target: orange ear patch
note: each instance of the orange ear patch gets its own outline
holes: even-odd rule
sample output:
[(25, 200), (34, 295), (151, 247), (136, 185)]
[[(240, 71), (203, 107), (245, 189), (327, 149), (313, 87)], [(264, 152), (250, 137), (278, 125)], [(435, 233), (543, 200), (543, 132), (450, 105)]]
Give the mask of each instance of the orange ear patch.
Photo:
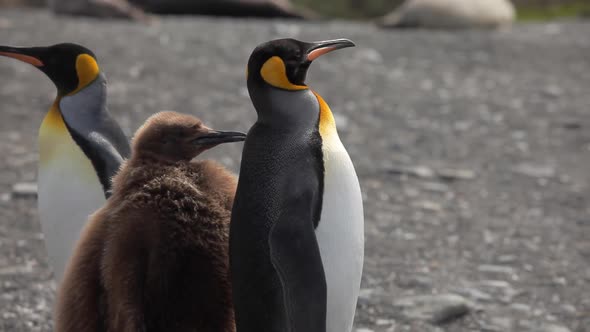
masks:
[(277, 56), (273, 56), (265, 62), (261, 68), (260, 73), (265, 82), (275, 87), (280, 88), (286, 90), (301, 90), (308, 89), (308, 87), (303, 85), (296, 85), (290, 82), (287, 76), (286, 71), (286, 67), (282, 59)]
[(41, 67), (44, 66), (43, 62), (36, 58), (31, 56), (16, 53), (4, 52), (0, 52), (0, 55), (9, 57), (28, 63), (37, 67)]
[(78, 77), (78, 88), (69, 94), (71, 95), (76, 93), (88, 85), (96, 79), (99, 74), (100, 70), (98, 65), (95, 59), (91, 56), (87, 54), (82, 54), (77, 57), (76, 62), (76, 70)]

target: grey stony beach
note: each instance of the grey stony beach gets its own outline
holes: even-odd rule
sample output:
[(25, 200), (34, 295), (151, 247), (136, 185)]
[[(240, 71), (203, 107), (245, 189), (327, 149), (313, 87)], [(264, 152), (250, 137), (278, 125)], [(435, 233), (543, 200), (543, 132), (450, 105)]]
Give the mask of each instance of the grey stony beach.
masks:
[[(250, 52), (258, 43), (281, 37), (316, 40), (344, 37), (356, 41), (357, 47), (325, 56), (312, 65), (307, 83), (324, 97), (335, 114), (340, 136), (355, 163), (364, 195), (366, 226), (365, 267), (355, 326), (356, 332), (431, 331), (491, 331), (590, 332), (590, 21), (571, 21), (537, 24), (518, 24), (509, 30), (481, 31), (381, 30), (369, 24), (340, 21), (313, 22), (195, 17), (164, 17), (151, 27), (120, 20), (108, 21), (51, 16), (47, 11), (0, 11), (0, 44), (31, 46), (75, 41), (94, 50), (109, 81), (109, 108), (129, 137), (150, 114), (165, 109), (195, 114), (215, 128), (247, 131), (256, 118), (245, 85), (245, 67)], [(0, 331), (50, 331), (55, 287), (44, 250), (36, 206), (37, 129), (56, 94), (50, 80), (32, 67), (7, 58), (0, 58)], [(238, 171), (241, 145), (226, 145), (205, 154)]]

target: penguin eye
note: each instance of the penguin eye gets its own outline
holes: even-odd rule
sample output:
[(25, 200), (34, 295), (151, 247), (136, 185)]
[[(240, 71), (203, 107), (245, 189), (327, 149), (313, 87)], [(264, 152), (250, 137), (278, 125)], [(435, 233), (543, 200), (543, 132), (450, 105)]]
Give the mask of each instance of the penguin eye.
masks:
[(299, 62), (295, 59), (291, 59), (293, 58), (286, 60), (285, 63), (286, 66), (292, 66), (297, 64)]
[(293, 64), (298, 64), (300, 62), (301, 58), (299, 53), (297, 53), (297, 54), (289, 56), (289, 57), (285, 59), (285, 63), (290, 65)]
[(179, 133), (175, 133), (173, 134), (169, 133), (167, 134), (162, 134), (160, 138), (160, 140), (161, 144), (166, 145), (170, 145), (174, 143), (174, 142), (178, 140)]
[(50, 57), (45, 61), (45, 65), (48, 66), (55, 66), (57, 62), (55, 57), (52, 56)]
[(294, 61), (298, 61), (301, 57), (301, 50), (298, 48), (297, 48), (288, 53), (289, 55), (287, 60)]

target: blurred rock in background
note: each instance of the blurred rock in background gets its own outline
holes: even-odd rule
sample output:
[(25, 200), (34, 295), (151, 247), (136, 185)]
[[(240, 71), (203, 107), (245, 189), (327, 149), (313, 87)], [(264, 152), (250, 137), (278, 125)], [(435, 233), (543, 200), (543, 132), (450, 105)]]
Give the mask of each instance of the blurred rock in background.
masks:
[(310, 18), (316, 16), (309, 10), (295, 8), (289, 0), (130, 0), (131, 2), (149, 12), (160, 14), (172, 14), (176, 15), (189, 14), (220, 16), (266, 17), (301, 18)]
[(61, 14), (87, 16), (121, 18), (129, 18), (141, 20), (145, 20), (149, 17), (144, 13), (183, 15), (236, 16), (241, 17), (273, 17), (306, 19), (319, 17), (314, 12), (301, 5), (296, 7), (288, 0), (0, 0), (0, 7), (41, 7), (48, 6), (54, 13)]
[(46, 0), (0, 0), (0, 7), (44, 7), (46, 4)]
[(512, 3), (508, 0), (407, 0), (398, 8), (378, 21), (380, 26), (387, 27), (413, 27), (436, 28), (450, 29), (473, 28), (497, 28), (511, 25), (515, 19), (515, 9)]
[(49, 8), (56, 14), (102, 17), (119, 18), (129, 18), (142, 21), (150, 20), (143, 10), (137, 7), (125, 0), (48, 0)]

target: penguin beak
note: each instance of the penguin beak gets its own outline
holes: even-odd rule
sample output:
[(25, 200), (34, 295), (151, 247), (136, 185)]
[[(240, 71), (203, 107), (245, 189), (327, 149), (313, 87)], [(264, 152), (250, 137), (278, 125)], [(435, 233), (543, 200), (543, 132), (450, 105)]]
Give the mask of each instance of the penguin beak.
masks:
[(240, 132), (211, 130), (206, 134), (202, 135), (197, 138), (193, 140), (193, 143), (199, 145), (212, 146), (224, 143), (237, 142), (244, 141), (246, 138), (246, 134)]
[(334, 40), (330, 40), (311, 43), (309, 48), (307, 50), (307, 61), (311, 62), (319, 57), (323, 55), (339, 49), (350, 47), (354, 47), (355, 45), (353, 42), (347, 39), (336, 39)]
[(30, 64), (36, 67), (43, 67), (44, 63), (40, 60), (39, 56), (35, 50), (35, 48), (21, 48), (5, 46), (0, 46), (0, 55), (13, 58)]

